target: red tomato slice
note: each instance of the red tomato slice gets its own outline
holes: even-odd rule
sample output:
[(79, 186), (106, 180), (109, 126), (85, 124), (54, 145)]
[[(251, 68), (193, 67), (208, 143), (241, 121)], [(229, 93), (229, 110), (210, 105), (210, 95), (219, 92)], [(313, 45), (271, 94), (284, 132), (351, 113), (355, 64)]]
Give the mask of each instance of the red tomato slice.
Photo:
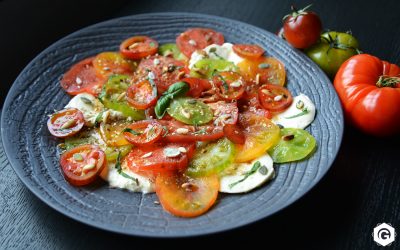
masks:
[(187, 167), (189, 159), (192, 157), (195, 149), (195, 143), (175, 143), (157, 144), (159, 143), (144, 147), (137, 147), (133, 148), (131, 152), (126, 156), (124, 160), (129, 168), (133, 171), (139, 174), (146, 176), (153, 177), (161, 173), (172, 171), (184, 171)]
[(61, 155), (60, 162), (64, 175), (67, 181), (76, 186), (81, 186), (89, 184), (95, 180), (98, 175), (104, 168), (107, 164), (105, 154), (98, 146), (92, 145), (82, 145), (67, 151)]
[(224, 42), (224, 37), (222, 34), (211, 29), (199, 28), (194, 28), (186, 30), (183, 34), (182, 32), (176, 39), (177, 46), (182, 53), (189, 58), (194, 51), (203, 49), (209, 45), (214, 44), (222, 45)]
[(96, 96), (101, 92), (101, 89), (106, 80), (106, 78), (97, 75), (95, 70), (93, 66), (93, 62), (94, 56), (83, 60), (73, 65), (63, 76), (60, 82), (61, 86), (68, 94), (72, 95), (76, 95), (80, 93), (85, 92), (92, 94)]
[(189, 96), (195, 97), (196, 98), (200, 97), (203, 92), (203, 91), (211, 89), (212, 87), (208, 80), (199, 78), (191, 77), (187, 78), (182, 79), (182, 81), (187, 83), (190, 85), (190, 89), (186, 95)]
[(243, 131), (238, 125), (234, 124), (228, 124), (223, 127), (223, 129), (224, 135), (231, 141), (236, 144), (244, 144), (245, 142), (245, 135), (243, 132)]
[(281, 112), (283, 111), (290, 106), (293, 100), (291, 93), (285, 88), (281, 86), (272, 84), (266, 84), (259, 88), (258, 93), (260, 102), (263, 107), (267, 110), (273, 112)]
[(113, 74), (122, 74), (129, 75), (133, 74), (133, 64), (124, 58), (123, 58), (121, 54), (116, 52), (102, 52), (95, 57), (93, 61), (93, 65), (97, 73), (101, 76), (107, 77)]
[(219, 178), (215, 175), (197, 178), (189, 178), (181, 174), (172, 173), (170, 174), (163, 174), (158, 176), (156, 180), (156, 192), (161, 204), (165, 210), (176, 216), (185, 217), (195, 217), (203, 214), (211, 208), (217, 199), (219, 187)]
[(163, 140), (169, 142), (188, 142), (207, 141), (211, 141), (216, 140), (224, 136), (223, 132), (222, 127), (218, 127), (211, 125), (205, 125), (197, 127), (184, 124), (175, 120), (165, 121), (167, 120), (160, 120), (159, 122), (164, 126), (166, 132), (163, 136)]
[(240, 68), (240, 72), (246, 81), (250, 82), (254, 82), (258, 85), (268, 83), (284, 86), (286, 78), (286, 72), (283, 64), (278, 59), (271, 57), (265, 57), (263, 56), (259, 58), (252, 60), (246, 59), (236, 65)]
[(233, 51), (241, 57), (249, 59), (256, 59), (260, 57), (264, 54), (265, 50), (259, 46), (258, 45), (244, 44), (235, 44), (233, 47)]
[(152, 144), (160, 139), (164, 130), (161, 124), (155, 120), (143, 120), (134, 123), (128, 126), (124, 130), (123, 134), (126, 140), (135, 145), (140, 146), (146, 146)]
[(128, 103), (134, 107), (141, 110), (146, 109), (154, 105), (157, 101), (157, 92), (155, 86), (153, 87), (149, 80), (143, 80), (132, 84), (127, 90), (126, 95)]
[(241, 98), (244, 92), (245, 88), (245, 81), (239, 73), (234, 72), (230, 71), (225, 71), (227, 72), (222, 72), (218, 74), (213, 77), (213, 81), (214, 85), (218, 88), (217, 94), (223, 99), (228, 101), (237, 100)]
[(219, 102), (209, 103), (207, 104), (212, 110), (214, 114), (213, 124), (218, 127), (222, 127), (227, 124), (236, 124), (238, 117), (239, 111), (236, 102), (232, 102), (218, 101)]
[(120, 46), (120, 50), (121, 54), (127, 58), (135, 60), (143, 58), (152, 55), (156, 54), (158, 50), (158, 45), (157, 41), (149, 37), (145, 36), (134, 36), (123, 41)]
[(166, 91), (170, 85), (184, 78), (186, 73), (185, 68), (185, 64), (181, 61), (176, 60), (172, 58), (160, 56), (152, 56), (141, 61), (137, 69), (136, 76), (137, 79), (140, 80), (151, 78), (154, 82), (157, 87), (158, 93), (159, 95)]
[(48, 120), (47, 125), (50, 133), (55, 136), (61, 138), (67, 137), (75, 134), (81, 130), (84, 124), (84, 118), (83, 114), (80, 110), (73, 108), (65, 109), (57, 112), (52, 115)]

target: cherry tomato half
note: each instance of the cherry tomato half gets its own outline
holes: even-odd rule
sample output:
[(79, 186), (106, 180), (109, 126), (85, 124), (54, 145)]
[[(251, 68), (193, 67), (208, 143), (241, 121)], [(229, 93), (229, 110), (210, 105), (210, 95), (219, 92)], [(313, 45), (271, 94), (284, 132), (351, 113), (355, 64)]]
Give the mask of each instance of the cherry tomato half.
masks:
[(50, 133), (55, 136), (61, 138), (71, 136), (75, 134), (81, 130), (84, 124), (84, 118), (83, 114), (80, 110), (73, 108), (68, 108), (70, 109), (65, 109), (57, 112), (52, 115), (48, 120), (47, 125)]
[(291, 93), (285, 88), (284, 87), (272, 84), (265, 84), (259, 88), (258, 93), (259, 99), (262, 106), (267, 110), (273, 112), (281, 112), (283, 111), (290, 106), (293, 100)]
[(65, 152), (61, 155), (60, 162), (63, 173), (67, 181), (76, 186), (81, 186), (89, 184), (95, 180), (99, 174), (107, 164), (105, 154), (98, 146), (92, 145), (81, 145)]
[(222, 45), (224, 42), (224, 37), (222, 34), (211, 29), (201, 28), (194, 28), (186, 30), (183, 34), (182, 32), (176, 39), (177, 46), (182, 53), (189, 58), (194, 51), (203, 49), (209, 45), (214, 44)]
[(259, 46), (258, 45), (246, 44), (235, 44), (232, 49), (233, 49), (233, 51), (241, 57), (249, 59), (256, 59), (260, 57), (264, 54), (265, 50)]
[(245, 81), (242, 76), (238, 73), (230, 71), (224, 71), (226, 72), (221, 72), (214, 76), (213, 78), (213, 82), (215, 86), (216, 86), (218, 90), (217, 94), (223, 99), (230, 101), (235, 100), (237, 100), (241, 98), (244, 92), (245, 88)]
[(145, 36), (134, 36), (123, 41), (120, 46), (120, 50), (121, 54), (127, 58), (135, 60), (143, 58), (154, 54), (157, 53), (158, 49), (158, 42), (153, 39), (149, 37)]
[(152, 86), (151, 82), (150, 81), (146, 79), (133, 84), (127, 89), (126, 96), (128, 103), (134, 107), (135, 108), (143, 110), (148, 108), (154, 105), (157, 101), (157, 95), (156, 86)]
[(155, 120), (143, 120), (134, 123), (128, 126), (124, 130), (123, 134), (126, 140), (132, 144), (140, 146), (144, 146), (152, 144), (160, 139), (164, 130), (161, 124)]

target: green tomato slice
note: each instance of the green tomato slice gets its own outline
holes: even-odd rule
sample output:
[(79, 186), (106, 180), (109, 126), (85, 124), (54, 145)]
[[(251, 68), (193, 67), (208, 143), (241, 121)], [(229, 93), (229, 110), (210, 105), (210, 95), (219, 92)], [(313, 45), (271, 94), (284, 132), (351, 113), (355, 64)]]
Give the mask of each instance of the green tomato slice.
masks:
[(145, 119), (145, 114), (143, 110), (138, 110), (130, 106), (123, 95), (124, 95), (130, 84), (130, 77), (126, 75), (112, 75), (104, 85), (102, 91), (99, 96), (99, 98), (103, 104), (106, 108), (121, 112), (125, 117), (130, 117), (134, 120), (141, 120)]
[(127, 155), (131, 150), (133, 146), (131, 145), (123, 145), (125, 146), (113, 147), (107, 147), (105, 150), (106, 158), (108, 162), (112, 162), (116, 161), (119, 153), (121, 153), (121, 158)]
[(305, 158), (313, 152), (316, 147), (316, 141), (314, 137), (306, 131), (301, 129), (289, 128), (283, 128), (280, 132), (281, 138), (279, 142), (275, 146), (268, 150), (268, 153), (272, 158), (275, 163), (282, 163), (296, 161), (301, 160)]
[(159, 54), (163, 56), (167, 56), (172, 55), (174, 59), (179, 60), (185, 60), (187, 59), (180, 51), (175, 43), (166, 43), (168, 44), (164, 44), (159, 47)]
[(195, 153), (189, 165), (188, 169), (186, 170), (186, 174), (193, 177), (206, 176), (213, 174), (218, 174), (222, 172), (234, 162), (235, 154), (235, 145), (230, 141), (226, 137), (215, 142), (209, 143), (201, 146), (197, 148)]
[(192, 98), (184, 97), (173, 99), (170, 105), (167, 109), (168, 114), (177, 120), (182, 122), (186, 124), (195, 125), (201, 125), (205, 124), (209, 122), (213, 119), (213, 113), (210, 107), (201, 101)]
[(205, 58), (207, 59), (202, 59), (195, 63), (191, 71), (190, 70), (190, 74), (192, 77), (203, 78), (211, 78), (216, 70), (217, 72), (230, 71), (237, 71), (237, 68), (234, 63), (223, 59), (213, 59)]

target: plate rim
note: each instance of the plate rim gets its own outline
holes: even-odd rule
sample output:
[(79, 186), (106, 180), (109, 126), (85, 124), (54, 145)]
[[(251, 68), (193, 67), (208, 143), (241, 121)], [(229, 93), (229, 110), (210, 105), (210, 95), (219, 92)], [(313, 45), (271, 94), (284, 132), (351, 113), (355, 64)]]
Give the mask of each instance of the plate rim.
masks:
[[(280, 212), (286, 208), (292, 205), (302, 198), (320, 183), (332, 166), (339, 152), (343, 138), (344, 128), (344, 122), (343, 109), (341, 104), (339, 110), (339, 127), (337, 140), (338, 142), (334, 153), (328, 162), (328, 167), (321, 171), (321, 175), (314, 179), (312, 184), (303, 189), (297, 196), (288, 203), (280, 207), (270, 210), (269, 215), (256, 218), (252, 218), (244, 222), (238, 221), (234, 226), (222, 227), (205, 231), (199, 231), (181, 235), (176, 234), (172, 235), (169, 234), (143, 233), (136, 231), (132, 233), (109, 224), (100, 223), (77, 216), (63, 209), (48, 199), (36, 188), (28, 184), (28, 177), (24, 175), (21, 164), (17, 160), (12, 157), (13, 153), (8, 145), (12, 143), (8, 141), (7, 136), (4, 131), (5, 123), (5, 111), (12, 101), (13, 94), (16, 90), (16, 84), (22, 76), (22, 73), (29, 69), (36, 60), (44, 54), (51, 50), (64, 40), (77, 35), (89, 29), (92, 29), (105, 24), (135, 17), (175, 15), (183, 15), (191, 17), (207, 18), (207, 17), (222, 21), (226, 21), (257, 30), (263, 33), (273, 33), (257, 26), (234, 19), (214, 15), (191, 12), (149, 12), (112, 18), (83, 27), (67, 35), (62, 37), (43, 50), (30, 61), (22, 70), (14, 81), (8, 92), (2, 107), (1, 120), (0, 126), (3, 148), (10, 164), (14, 171), (25, 186), (38, 198), (47, 205), (58, 212), (76, 221), (95, 228), (115, 233), (131, 236), (165, 238), (184, 238), (196, 236), (204, 236), (212, 234), (220, 233), (244, 227), (263, 220)], [(306, 57), (311, 64), (326, 78), (327, 82), (332, 83), (326, 75), (313, 61)], [(336, 91), (334, 93), (339, 101)]]

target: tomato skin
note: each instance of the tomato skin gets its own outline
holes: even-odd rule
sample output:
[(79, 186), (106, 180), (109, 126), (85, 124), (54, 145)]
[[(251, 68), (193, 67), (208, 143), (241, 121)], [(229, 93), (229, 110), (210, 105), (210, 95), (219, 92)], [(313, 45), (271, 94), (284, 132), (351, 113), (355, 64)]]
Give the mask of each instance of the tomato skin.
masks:
[(180, 34), (176, 39), (176, 43), (179, 49), (186, 57), (190, 58), (192, 53), (197, 50), (203, 49), (209, 45), (214, 44), (222, 45), (224, 42), (224, 37), (222, 34), (211, 29), (201, 28), (191, 28)]
[[(73, 108), (69, 108), (57, 112), (52, 115), (48, 120), (47, 125), (50, 133), (55, 136), (60, 138), (64, 138), (73, 135), (77, 133), (83, 128), (84, 124), (84, 118), (83, 114), (80, 110)], [(72, 123), (67, 128), (60, 128), (65, 124)]]
[(242, 76), (238, 73), (231, 71), (226, 71), (224, 72), (218, 73), (218, 74), (214, 76), (212, 82), (213, 80), (214, 86), (218, 89), (217, 94), (223, 99), (229, 101), (236, 100), (240, 99), (243, 95), (245, 90), (245, 81)]
[(308, 47), (312, 45), (317, 42), (321, 32), (322, 28), (322, 24), (320, 19), (315, 12), (306, 12), (304, 10), (296, 11), (291, 15), (284, 19), (284, 23), (283, 27), (284, 31), (283, 34), (286, 40), (294, 47), (299, 49), (303, 49)]
[[(120, 50), (121, 54), (127, 58), (135, 60), (143, 58), (152, 55), (156, 54), (158, 50), (158, 42), (153, 39), (149, 37), (145, 36), (135, 36), (127, 39), (122, 42), (120, 46)], [(130, 48), (133, 44), (137, 44), (137, 46), (133, 48)]]
[[(92, 145), (81, 145), (65, 152), (61, 155), (60, 160), (60, 164), (63, 171), (64, 176), (68, 182), (75, 186), (82, 186), (87, 185), (94, 181), (107, 164), (105, 153), (98, 146)], [(94, 168), (87, 171), (83, 170), (84, 166), (91, 163), (95, 164)], [(74, 154), (81, 154), (82, 160), (78, 161), (74, 159)]]
[(132, 144), (139, 146), (146, 146), (150, 145), (154, 143), (160, 139), (162, 135), (163, 129), (161, 124), (155, 120), (143, 120), (134, 123), (126, 127), (140, 134), (136, 135), (129, 132), (125, 132), (123, 133), (126, 140), (130, 142)]
[[(383, 61), (376, 57), (366, 54), (360, 54), (352, 57), (342, 64), (334, 79), (334, 85), (342, 104), (347, 119), (355, 126), (366, 133), (376, 136), (387, 136), (400, 133), (400, 79), (398, 79), (400, 72), (400, 66)], [(378, 87), (377, 84), (381, 76), (386, 76), (391, 77), (398, 82), (391, 87)]]
[(70, 95), (76, 95), (80, 93), (86, 92), (96, 96), (99, 94), (103, 85), (107, 79), (98, 75), (95, 70), (93, 65), (93, 61), (94, 57), (83, 59), (83, 60), (73, 65), (63, 76), (60, 82), (62, 88)]
[(264, 54), (265, 50), (259, 46), (258, 45), (246, 44), (234, 44), (232, 50), (241, 57), (249, 59), (256, 59), (260, 57)]
[[(293, 99), (293, 98), (290, 92), (285, 88), (281, 86), (272, 84), (266, 84), (261, 87), (260, 87), (258, 91), (258, 95), (261, 105), (267, 110), (271, 112), (281, 112), (288, 108), (292, 103)], [(281, 100), (276, 100), (275, 98), (279, 96), (281, 96)]]
[(126, 97), (129, 104), (135, 108), (142, 110), (146, 109), (155, 105), (157, 101), (157, 92), (151, 84), (149, 80), (143, 80), (136, 83), (134, 83), (127, 89), (126, 93)]
[(201, 96), (202, 92), (208, 90), (212, 88), (212, 87), (208, 80), (194, 77), (190, 77), (182, 79), (182, 81), (187, 83), (190, 85), (190, 89), (187, 93), (187, 94), (185, 95), (190, 96), (197, 98)]

